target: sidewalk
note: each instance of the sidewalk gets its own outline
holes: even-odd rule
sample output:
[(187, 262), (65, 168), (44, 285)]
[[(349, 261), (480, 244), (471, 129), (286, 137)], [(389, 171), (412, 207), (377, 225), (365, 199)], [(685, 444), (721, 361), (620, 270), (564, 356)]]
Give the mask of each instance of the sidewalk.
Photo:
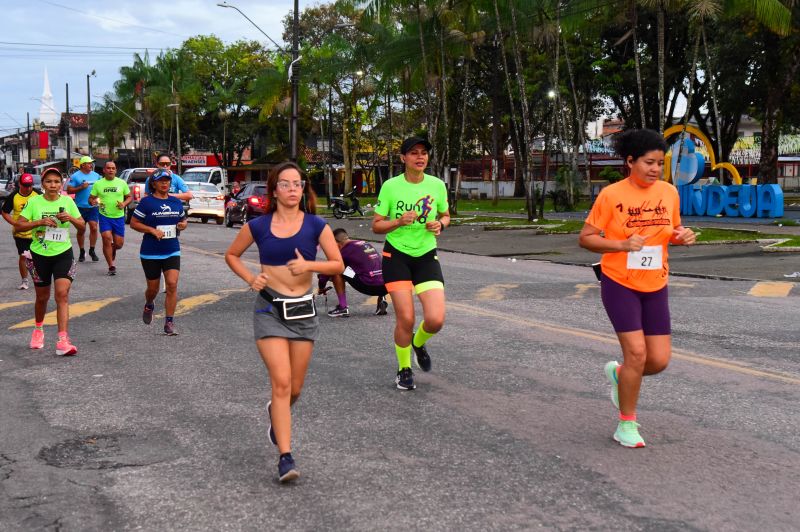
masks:
[[(698, 245), (689, 247), (675, 246), (670, 248), (671, 274), (720, 279), (800, 282), (800, 277), (784, 277), (800, 271), (800, 253), (766, 253), (761, 250), (761, 245), (756, 243)], [(557, 263), (589, 266), (601, 256), (578, 247), (577, 234), (557, 235), (540, 235), (533, 229), (496, 230), (486, 231), (481, 226), (454, 226), (446, 230), (439, 239), (439, 250), (468, 254), (534, 260), (544, 260)], [(715, 219), (688, 217), (683, 222), (693, 226), (748, 230), (756, 230), (767, 233), (800, 235), (800, 226), (771, 226), (764, 223), (753, 223), (731, 222), (732, 218), (719, 218)], [(344, 227), (352, 238), (383, 242), (384, 237), (371, 232), (371, 218), (339, 220), (328, 218), (332, 228)], [(558, 213), (549, 215), (549, 219), (583, 219), (586, 213)], [(505, 216), (492, 212), (491, 216)]]

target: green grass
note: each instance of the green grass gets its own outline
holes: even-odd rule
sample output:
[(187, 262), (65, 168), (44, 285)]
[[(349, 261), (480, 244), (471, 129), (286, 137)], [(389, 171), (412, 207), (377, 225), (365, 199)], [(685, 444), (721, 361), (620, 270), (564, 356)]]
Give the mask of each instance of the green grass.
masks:
[(800, 225), (796, 220), (790, 219), (780, 219), (772, 222), (772, 225), (781, 226), (796, 226)]
[(697, 235), (697, 242), (730, 241), (754, 241), (759, 239), (768, 237), (756, 231), (746, 231), (710, 228), (692, 228)]
[[(497, 205), (492, 205), (492, 200), (488, 199), (459, 199), (457, 206), (460, 214), (467, 214), (471, 211), (506, 213), (515, 213), (524, 214), (526, 211), (525, 198), (505, 198), (498, 200)], [(588, 211), (590, 204), (588, 200), (582, 200), (575, 206), (573, 210), (578, 211)], [(546, 198), (545, 203), (545, 212), (553, 212), (552, 200)]]
[(509, 228), (535, 226), (540, 231), (547, 233), (578, 233), (585, 223), (581, 220), (540, 219), (530, 222), (524, 218), (509, 218), (500, 216), (482, 215), (471, 215), (462, 213), (457, 216), (451, 217), (451, 225), (483, 225), (486, 230), (497, 230)]
[(776, 245), (775, 247), (800, 247), (800, 237), (791, 237), (785, 242)]

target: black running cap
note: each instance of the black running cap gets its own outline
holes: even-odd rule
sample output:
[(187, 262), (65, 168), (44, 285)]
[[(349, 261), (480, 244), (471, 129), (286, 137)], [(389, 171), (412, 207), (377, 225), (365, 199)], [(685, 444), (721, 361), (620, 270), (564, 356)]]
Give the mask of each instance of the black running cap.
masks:
[(429, 141), (421, 137), (415, 137), (411, 137), (404, 140), (401, 146), (400, 153), (405, 154), (409, 151), (415, 146), (420, 144), (424, 146), (427, 151), (431, 151), (432, 145)]

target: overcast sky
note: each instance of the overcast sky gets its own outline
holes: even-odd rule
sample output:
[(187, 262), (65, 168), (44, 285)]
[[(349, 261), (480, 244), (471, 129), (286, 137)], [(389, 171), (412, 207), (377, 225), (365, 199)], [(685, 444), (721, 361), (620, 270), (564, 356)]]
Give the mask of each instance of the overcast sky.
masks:
[[(56, 108), (59, 112), (65, 111), (65, 84), (69, 83), (71, 112), (86, 112), (86, 75), (96, 70), (96, 77), (91, 77), (91, 93), (101, 95), (112, 90), (121, 66), (131, 65), (134, 52), (149, 50), (153, 57), (162, 49), (179, 47), (186, 38), (200, 34), (214, 34), (227, 43), (246, 37), (270, 45), (264, 36), (235, 10), (218, 7), (217, 0), (0, 0), (2, 19), (0, 36), (0, 137), (12, 132), (26, 123), (26, 113), (30, 112), (31, 122), (39, 115), (40, 102), (30, 98), (41, 98), (43, 90), (43, 72), (47, 68)], [(230, 0), (278, 43), (282, 42), (282, 18), (292, 10), (293, 0)], [(300, 0), (300, 10), (313, 3)]]

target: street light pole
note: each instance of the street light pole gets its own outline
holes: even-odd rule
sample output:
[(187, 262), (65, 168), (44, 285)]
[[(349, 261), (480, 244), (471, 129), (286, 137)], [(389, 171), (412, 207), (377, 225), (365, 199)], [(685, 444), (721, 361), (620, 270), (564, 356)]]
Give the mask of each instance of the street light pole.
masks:
[[(291, 86), (291, 114), (289, 127), (290, 141), (290, 159), (296, 162), (298, 153), (297, 131), (297, 127), (299, 104), (299, 78), (297, 72), (299, 67), (298, 64), (300, 59), (299, 52), (299, 4), (298, 0), (294, 0), (293, 27), (293, 40), (291, 54), (292, 60), (289, 67), (289, 71)], [(225, 1), (217, 3), (217, 7), (230, 8), (234, 9), (238, 12), (266, 37), (279, 51), (285, 54), (286, 50), (279, 45), (242, 11), (236, 6)]]

